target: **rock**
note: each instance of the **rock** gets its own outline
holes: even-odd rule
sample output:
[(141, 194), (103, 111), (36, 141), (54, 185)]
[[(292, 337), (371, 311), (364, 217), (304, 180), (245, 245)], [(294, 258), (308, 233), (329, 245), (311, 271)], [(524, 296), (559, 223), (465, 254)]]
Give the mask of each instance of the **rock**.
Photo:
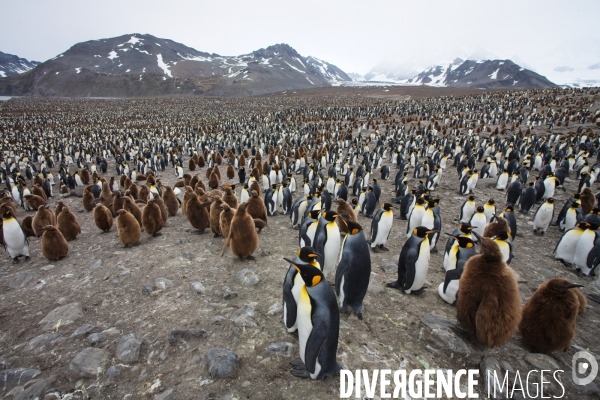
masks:
[(430, 314), (420, 319), (420, 322), (425, 325), (431, 329), (442, 328), (446, 328), (451, 327), (457, 325), (457, 320), (453, 319), (448, 319), (434, 314)]
[(240, 393), (235, 389), (233, 391), (226, 394), (220, 397), (219, 396), (219, 400), (248, 400), (247, 397), (246, 397)]
[(382, 270), (386, 273), (397, 273), (398, 269), (398, 266), (393, 264), (386, 263), (381, 266)]
[[(488, 356), (483, 359), (480, 364), (480, 375), (483, 382), (484, 388), (484, 393), (489, 393), (491, 396), (491, 398), (498, 399), (502, 399), (502, 392), (501, 387), (494, 383), (497, 376), (501, 382), (502, 373), (500, 363), (493, 357)], [(496, 386), (494, 390), (493, 384)], [(495, 392), (496, 396), (493, 396)]]
[(155, 286), (160, 289), (165, 290), (168, 288), (174, 287), (174, 285), (173, 281), (170, 280), (165, 278), (156, 278), (155, 281)]
[(175, 345), (183, 342), (177, 338), (182, 338), (186, 341), (189, 341), (195, 338), (200, 338), (205, 339), (208, 335), (205, 330), (187, 330), (177, 329), (171, 331), (168, 336), (168, 340), (171, 345)]
[(181, 237), (178, 242), (180, 244), (184, 244), (189, 242), (189, 238), (185, 237)]
[(108, 360), (109, 354), (106, 349), (88, 347), (86, 348), (76, 355), (69, 365), (67, 373), (71, 378), (92, 378), (103, 373), (105, 364)]
[(141, 345), (143, 343), (143, 339), (134, 333), (130, 333), (122, 336), (117, 347), (116, 353), (116, 357), (120, 360), (124, 362), (137, 362), (139, 358), (139, 354)]
[(192, 260), (194, 258), (193, 254), (187, 251), (186, 251), (182, 253), (182, 257), (188, 259), (188, 260)]
[(170, 398), (174, 391), (172, 388), (166, 390), (160, 394), (158, 394), (154, 396), (154, 400), (166, 400)]
[(150, 284), (144, 284), (142, 287), (141, 292), (143, 295), (147, 295), (151, 293), (154, 289), (153, 288)]
[(280, 302), (276, 302), (269, 307), (267, 314), (269, 315), (273, 315), (280, 314), (283, 312), (283, 308), (281, 303)]
[(26, 270), (24, 271), (18, 272), (11, 276), (8, 282), (8, 286), (11, 288), (19, 288), (24, 286), (29, 282), (37, 280), (40, 277), (34, 271), (30, 270)]
[(241, 358), (238, 354), (231, 350), (226, 348), (211, 348), (206, 353), (206, 361), (209, 374), (214, 378), (225, 378), (233, 376), (241, 363)]
[(41, 371), (37, 369), (21, 368), (17, 368), (15, 369), (11, 369), (4, 371), (0, 371), (0, 389), (5, 390), (9, 390), (21, 385), (23, 385), (30, 380), (35, 378), (41, 374)]
[(14, 396), (14, 400), (26, 400), (39, 399), (44, 394), (46, 390), (53, 381), (54, 383), (55, 377), (53, 376), (47, 379), (41, 379), (37, 381), (30, 386), (27, 387), (15, 397)]
[(101, 333), (93, 333), (88, 336), (88, 342), (90, 345), (94, 345), (104, 340), (104, 335)]
[(43, 330), (54, 330), (59, 322), (60, 320), (60, 326), (69, 325), (75, 321), (83, 317), (82, 307), (81, 304), (76, 302), (64, 305), (53, 310), (48, 313), (38, 324), (40, 325), (44, 325)]
[(256, 327), (257, 325), (253, 319), (254, 313), (253, 309), (247, 305), (244, 305), (243, 307), (233, 312), (231, 318), (235, 325), (242, 327)]
[(71, 334), (71, 338), (75, 338), (77, 337), (84, 336), (88, 333), (92, 331), (97, 328), (93, 325), (89, 324), (83, 324), (78, 328)]
[(248, 268), (244, 268), (236, 274), (236, 280), (240, 283), (245, 286), (253, 286), (257, 284), (260, 280), (259, 276), (250, 269)]
[(294, 354), (295, 350), (295, 345), (289, 342), (276, 342), (269, 345), (266, 350), (268, 354), (280, 355), (286, 357), (290, 357)]
[(47, 391), (46, 390), (45, 396), (44, 394), (43, 400), (61, 400), (64, 398), (63, 397), (60, 391), (55, 389), (51, 389)]
[(211, 323), (214, 324), (220, 324), (226, 318), (223, 316), (216, 316), (211, 318)]
[(14, 363), (10, 360), (5, 358), (0, 357), (0, 369), (4, 370), (5, 369), (6, 369), (11, 365)]
[(367, 290), (371, 293), (376, 294), (381, 293), (385, 290), (384, 289), (383, 285), (379, 282), (373, 279), (370, 279), (369, 285)]
[(537, 368), (541, 370), (550, 370), (554, 371), (560, 368), (556, 360), (549, 356), (544, 354), (538, 353), (530, 353), (526, 355), (525, 360)]
[(237, 297), (238, 295), (238, 293), (229, 289), (230, 288), (226, 288), (224, 292), (223, 297), (225, 299), (232, 299)]
[(101, 332), (107, 336), (116, 336), (121, 334), (121, 332), (119, 329), (112, 327), (110, 328), (105, 330)]
[(461, 354), (467, 355), (471, 353), (470, 349), (468, 347), (461, 339), (457, 338), (446, 330), (444, 329), (434, 329), (433, 333), (438, 336), (441, 341), (452, 351), (456, 353)]
[(60, 336), (56, 334), (51, 333), (47, 333), (38, 336), (30, 340), (24, 348), (23, 351), (25, 353), (29, 353), (34, 351), (39, 352), (43, 351), (47, 346), (53, 345)]
[(112, 366), (108, 368), (107, 373), (111, 379), (112, 377), (113, 379), (118, 377), (120, 373), (120, 370), (114, 366)]
[(190, 286), (191, 290), (198, 294), (203, 294), (205, 293), (205, 289), (204, 285), (200, 282), (190, 282)]
[(501, 362), (500, 360), (500, 366), (502, 370), (502, 371), (506, 371), (512, 374), (516, 373), (511, 365), (511, 364), (506, 361), (502, 360)]
[(96, 259), (98, 260), (95, 260), (91, 266), (91, 269), (95, 269), (100, 267), (101, 265), (102, 267), (102, 260), (100, 259)]

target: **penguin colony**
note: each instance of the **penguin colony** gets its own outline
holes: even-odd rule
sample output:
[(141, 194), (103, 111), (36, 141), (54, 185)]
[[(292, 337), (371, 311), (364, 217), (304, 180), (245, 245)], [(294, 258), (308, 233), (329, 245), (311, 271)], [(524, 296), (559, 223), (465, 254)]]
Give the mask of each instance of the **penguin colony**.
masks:
[[(260, 240), (260, 230), (272, 228), (274, 220), (298, 231), (297, 248), (289, 249), (283, 283), (283, 322), (287, 332), (298, 332), (300, 360), (292, 362), (292, 375), (320, 379), (336, 374), (342, 366), (337, 361), (340, 313), (351, 312), (360, 320), (369, 318), (369, 308), (363, 306), (372, 273), (371, 253), (389, 252), (389, 245), (399, 246), (397, 279), (387, 283), (386, 293), (423, 296), (435, 292), (426, 285), (429, 267), (443, 269), (446, 279), (436, 283), (439, 307), (456, 307), (456, 317), (474, 345), (486, 347), (502, 346), (519, 330), (526, 346), (537, 351), (567, 351), (576, 333), (576, 317), (584, 312), (587, 304), (578, 284), (567, 281), (568, 273), (543, 283), (523, 307), (515, 274), (509, 265), (519, 255), (518, 236), (535, 235), (545, 245), (554, 246), (554, 256), (584, 279), (595, 276), (600, 260), (600, 209), (595, 183), (600, 173), (600, 141), (597, 128), (589, 123), (600, 118), (591, 101), (568, 101), (574, 90), (553, 90), (467, 96), (453, 103), (453, 107), (470, 107), (459, 111), (416, 101), (345, 107), (273, 113), (245, 112), (244, 118), (227, 118), (225, 114), (192, 123), (174, 123), (164, 127), (123, 129), (116, 121), (105, 121), (84, 132), (59, 123), (51, 133), (36, 129), (22, 133), (16, 120), (1, 127), (5, 135), (0, 161), (2, 183), (5, 187), (0, 204), (3, 218), (2, 235), (5, 248), (13, 263), (30, 259), (28, 237), (41, 238), (41, 255), (53, 261), (65, 258), (81, 233), (80, 220), (92, 218), (100, 234), (116, 231), (122, 246), (154, 246), (171, 216), (202, 234), (210, 228), (215, 240), (223, 241), (221, 257), (230, 252), (240, 260), (254, 260), (257, 249), (271, 245)], [(442, 219), (442, 209), (454, 195), (465, 200), (453, 220)], [(78, 196), (84, 214), (78, 213), (60, 202), (54, 211), (48, 207), (59, 197)], [(552, 229), (564, 232), (558, 243), (548, 244), (542, 236)], [(563, 206), (554, 199), (568, 184), (573, 193)], [(17, 100), (6, 103), (6, 107), (36, 107), (35, 100)], [(456, 192), (448, 196), (436, 190), (450, 181)], [(552, 133), (557, 124), (574, 127), (566, 133)], [(431, 265), (431, 254), (439, 252), (444, 264)], [(548, 322), (547, 315), (566, 321), (560, 327)], [(554, 105), (538, 112), (546, 102)]]

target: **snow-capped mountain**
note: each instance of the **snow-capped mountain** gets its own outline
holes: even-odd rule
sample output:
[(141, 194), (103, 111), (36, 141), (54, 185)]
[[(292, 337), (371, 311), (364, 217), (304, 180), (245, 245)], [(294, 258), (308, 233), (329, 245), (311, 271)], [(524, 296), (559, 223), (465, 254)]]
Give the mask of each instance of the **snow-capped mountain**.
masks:
[(0, 52), (0, 78), (10, 76), (17, 75), (28, 71), (36, 67), (41, 62), (34, 61), (30, 61), (24, 58), (21, 58), (15, 55)]
[(23, 94), (49, 96), (105, 96), (109, 97), (142, 96), (170, 94), (249, 95), (253, 95), (286, 90), (336, 85), (351, 79), (342, 71), (333, 65), (313, 57), (303, 57), (287, 44), (278, 44), (238, 56), (224, 56), (202, 52), (171, 40), (158, 38), (151, 35), (129, 34), (118, 37), (78, 43), (65, 52), (39, 65), (36, 69), (18, 78), (0, 79), (0, 94), (9, 95)]
[(352, 82), (362, 82), (366, 81), (365, 77), (362, 75), (358, 73), (355, 73), (351, 72), (346, 74), (351, 78)]
[(414, 77), (406, 81), (407, 84), (447, 87), (506, 88), (520, 89), (529, 88), (540, 88), (555, 87), (556, 85), (544, 77), (530, 70), (521, 67), (510, 60), (482, 60), (478, 61), (455, 59), (452, 63), (432, 66)]

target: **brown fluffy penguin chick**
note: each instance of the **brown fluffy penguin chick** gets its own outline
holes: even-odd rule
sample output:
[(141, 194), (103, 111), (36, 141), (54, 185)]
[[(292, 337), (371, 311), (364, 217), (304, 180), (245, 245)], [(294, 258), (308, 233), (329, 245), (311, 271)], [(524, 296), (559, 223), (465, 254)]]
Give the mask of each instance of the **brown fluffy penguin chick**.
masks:
[(259, 184), (258, 181), (254, 181), (250, 184), (249, 189), (250, 193), (252, 193), (252, 191), (257, 191), (255, 192), (259, 195), (257, 196), (261, 196), (261, 189)]
[(248, 203), (244, 201), (238, 208), (231, 222), (230, 229), (221, 254), (222, 257), (229, 246), (233, 254), (243, 259), (254, 259), (252, 254), (258, 247), (258, 235), (255, 229), (254, 219), (247, 212)]
[(221, 211), (219, 217), (219, 221), (221, 233), (226, 239), (228, 237), (230, 228), (231, 222), (237, 210), (230, 207), (227, 203), (223, 202), (219, 207)]
[(111, 207), (107, 207), (113, 212), (116, 216), (116, 212), (124, 207), (124, 203), (125, 201), (121, 192), (122, 191), (114, 191), (113, 194), (113, 202)]
[(336, 221), (340, 230), (340, 233), (344, 234), (347, 233), (347, 226), (342, 219), (348, 221), (357, 222), (356, 215), (351, 205), (343, 199), (338, 199), (337, 201), (338, 205), (336, 209), (336, 213), (342, 218), (337, 218)]
[(583, 214), (586, 215), (590, 213), (594, 208), (596, 204), (596, 198), (591, 189), (587, 187), (582, 190), (579, 199), (581, 206)]
[(124, 209), (118, 211), (116, 220), (119, 240), (124, 247), (132, 246), (138, 243), (141, 238), (141, 229), (140, 225), (136, 219), (131, 213)]
[(258, 230), (259, 235), (266, 226), (267, 226), (266, 222), (260, 219), (256, 219), (256, 218), (252, 220), (254, 220), (255, 228), (258, 229)]
[(27, 203), (32, 209), (36, 210), (41, 206), (45, 205), (47, 203), (46, 202), (42, 197), (30, 194), (31, 195), (25, 195), (24, 198)]
[(128, 194), (134, 199), (132, 200), (137, 200), (139, 197), (139, 192), (140, 190), (138, 186), (134, 183), (132, 183), (129, 188), (128, 190)]
[(32, 216), (25, 216), (21, 222), (21, 227), (27, 238), (30, 237), (34, 237), (36, 236), (33, 230), (32, 225)]
[(32, 186), (31, 191), (32, 194), (41, 197), (46, 203), (47, 199), (47, 196), (43, 189), (38, 185), (37, 184)]
[(207, 179), (211, 177), (210, 176), (213, 170), (213, 167), (208, 167), (206, 171), (205, 176)]
[(169, 216), (176, 216), (179, 209), (179, 201), (174, 191), (170, 186), (166, 186), (164, 191), (162, 195), (163, 201), (168, 212)]
[(140, 226), (142, 225), (142, 212), (138, 206), (135, 201), (134, 201), (129, 197), (125, 196), (124, 198), (124, 202), (123, 209), (127, 211), (133, 215), (137, 221)]
[(247, 201), (247, 213), (254, 219), (259, 219), (265, 222), (265, 226), (267, 223), (267, 212), (266, 207), (262, 198), (258, 195), (256, 191), (252, 191), (251, 196)]
[[(502, 231), (506, 231), (510, 236), (511, 231), (506, 219), (500, 216), (494, 216), (494, 222), (491, 222), (485, 229), (482, 236), (490, 238), (495, 236), (498, 232)], [(512, 240), (512, 235), (511, 238)]]
[(44, 257), (51, 261), (57, 261), (66, 256), (69, 250), (69, 246), (62, 234), (54, 225), (48, 225), (40, 229), (43, 233), (41, 241), (41, 246)]
[(196, 194), (193, 189), (192, 187), (188, 186), (185, 187), (186, 190), (184, 194), (183, 193), (182, 208), (182, 213), (185, 215), (187, 215), (187, 204), (189, 200), (191, 197), (190, 196), (186, 196), (187, 193), (190, 193), (196, 196)]
[(220, 170), (219, 169), (218, 164), (214, 166), (213, 171), (217, 176), (220, 181), (222, 179)]
[(231, 208), (236, 209), (238, 209), (237, 208), (239, 204), (237, 197), (233, 191), (235, 189), (235, 185), (229, 186), (231, 185), (225, 184), (223, 187), (224, 193), (223, 197), (223, 201), (228, 204)]
[(168, 211), (164, 202), (162, 198), (157, 195), (155, 195), (153, 199), (156, 205), (158, 205), (159, 209), (160, 209), (161, 215), (163, 222), (163, 227), (167, 223), (169, 215), (168, 216)]
[(55, 208), (54, 213), (58, 218), (58, 216), (61, 212), (65, 206), (65, 205), (62, 201), (58, 201), (58, 203), (56, 207)]
[(507, 343), (516, 330), (521, 318), (521, 301), (517, 282), (513, 272), (503, 260), (503, 256), (498, 245), (491, 239), (480, 236), (480, 254), (471, 257), (465, 264), (463, 273), (460, 279), (460, 291), (457, 301), (457, 318), (464, 330), (468, 333), (473, 344), (484, 347), (494, 347)]
[(120, 181), (119, 182), (121, 187), (125, 188), (125, 183), (128, 178), (127, 175), (122, 174), (120, 177)]
[(209, 213), (209, 219), (210, 227), (215, 237), (221, 236), (222, 234), (220, 227), (220, 216), (221, 210), (220, 206), (224, 203), (220, 197), (215, 197), (215, 201), (211, 202)]
[(108, 182), (104, 181), (102, 184), (102, 189), (99, 196), (98, 200), (105, 206), (109, 208), (113, 202), (113, 194), (111, 190)]
[(42, 236), (43, 232), (42, 228), (49, 225), (56, 226), (56, 218), (52, 210), (50, 210), (47, 206), (42, 205), (38, 209), (32, 220), (32, 228), (36, 236), (38, 237)]
[(186, 193), (184, 197), (188, 197), (186, 208), (186, 215), (191, 225), (201, 233), (203, 233), (206, 228), (210, 226), (209, 219), (209, 214), (208, 207), (212, 202), (212, 200), (208, 200), (201, 202), (199, 198), (193, 193)]
[(59, 230), (62, 234), (64, 238), (68, 241), (74, 240), (81, 232), (81, 228), (74, 213), (69, 210), (68, 206), (64, 205), (62, 211), (57, 217), (57, 226)]
[(219, 186), (219, 178), (213, 169), (213, 173), (212, 171), (209, 178), (209, 187), (212, 189), (217, 189)]
[(93, 185), (89, 185), (84, 188), (84, 190), (82, 196), (82, 200), (83, 208), (88, 212), (92, 211), (94, 207), (94, 203), (91, 203), (95, 200), (92, 191)]
[(145, 184), (144, 184), (140, 187), (138, 195), (136, 199), (137, 200), (141, 200), (145, 202), (149, 199), (150, 194), (150, 190), (148, 186)]
[(234, 179), (235, 177), (235, 168), (232, 166), (234, 165), (229, 164), (226, 169), (226, 175), (228, 179)]
[(561, 278), (553, 278), (541, 285), (523, 307), (522, 319), (519, 325), (519, 330), (522, 335), (524, 344), (537, 352), (567, 351), (570, 347), (575, 331), (577, 315), (584, 311), (587, 303), (586, 299), (577, 288), (583, 285), (573, 284)]
[(195, 171), (196, 167), (196, 163), (193, 158), (190, 158), (188, 162), (188, 169), (191, 171)]
[(143, 227), (145, 231), (149, 234), (154, 236), (158, 236), (159, 232), (164, 225), (160, 208), (155, 199), (151, 199), (143, 209), (142, 218)]
[(99, 202), (94, 209), (93, 214), (95, 223), (97, 227), (105, 233), (110, 231), (113, 225), (113, 219), (112, 212), (108, 208), (104, 206)]

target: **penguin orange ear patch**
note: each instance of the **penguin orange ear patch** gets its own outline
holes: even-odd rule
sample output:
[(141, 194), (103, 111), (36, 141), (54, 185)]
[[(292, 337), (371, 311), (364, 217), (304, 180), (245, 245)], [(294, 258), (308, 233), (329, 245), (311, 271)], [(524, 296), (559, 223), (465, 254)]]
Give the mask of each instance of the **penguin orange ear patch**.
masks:
[(466, 248), (472, 248), (473, 247), (473, 243), (467, 243)]
[(298, 256), (300, 256), (301, 250), (300, 248), (297, 252)]
[(352, 233), (353, 235), (358, 233), (360, 231), (358, 229), (354, 228), (352, 231)]
[(417, 229), (414, 229), (413, 232), (414, 235), (417, 235)]
[(313, 277), (312, 282), (312, 286), (314, 286), (321, 282), (321, 276), (317, 275)]

